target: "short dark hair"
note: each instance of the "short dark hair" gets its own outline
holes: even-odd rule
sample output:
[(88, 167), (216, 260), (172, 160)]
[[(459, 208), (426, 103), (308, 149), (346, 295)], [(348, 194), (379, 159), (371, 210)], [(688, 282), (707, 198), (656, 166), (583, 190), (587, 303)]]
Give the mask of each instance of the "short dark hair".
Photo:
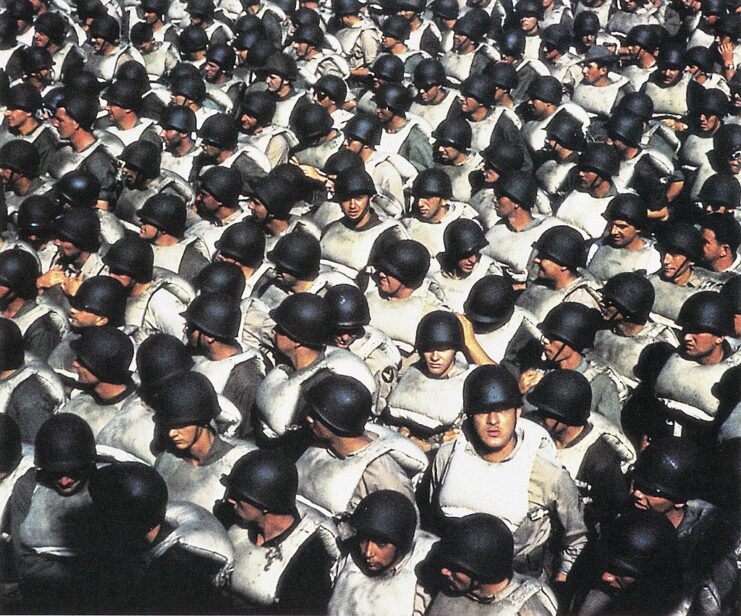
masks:
[(736, 253), (741, 243), (741, 225), (729, 211), (724, 213), (714, 213), (706, 215), (702, 220), (700, 224), (701, 229), (708, 229), (713, 231), (717, 242), (722, 245), (728, 245), (733, 253)]

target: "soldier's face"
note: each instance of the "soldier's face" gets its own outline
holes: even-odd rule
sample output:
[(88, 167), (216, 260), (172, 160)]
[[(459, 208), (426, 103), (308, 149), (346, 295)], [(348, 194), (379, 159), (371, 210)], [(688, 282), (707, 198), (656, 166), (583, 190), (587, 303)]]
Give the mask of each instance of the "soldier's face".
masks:
[(159, 15), (157, 13), (150, 11), (146, 11), (145, 10), (144, 15), (145, 22), (151, 25), (156, 23), (159, 19)]
[(471, 274), (474, 268), (475, 268), (481, 257), (480, 253), (475, 253), (465, 256), (458, 260), (456, 264), (456, 268), (458, 272), (465, 276)]
[(558, 420), (558, 419), (546, 416), (543, 419), (544, 424), (546, 429), (553, 438), (558, 438), (568, 427), (568, 425)]
[(9, 129), (14, 129), (19, 127), (32, 116), (29, 112), (19, 109), (6, 109), (4, 114), (6, 119), (6, 123)]
[(282, 77), (278, 75), (274, 74), (268, 74), (265, 79), (268, 90), (272, 92), (277, 92), (283, 87), (284, 81)]
[(544, 336), (541, 339), (541, 343), (545, 357), (549, 361), (553, 362), (566, 360), (571, 358), (576, 352), (574, 349), (564, 342), (560, 340), (552, 340)]
[(90, 39), (91, 48), (92, 47), (96, 54), (100, 54), (103, 50), (106, 42), (104, 38), (98, 37), (94, 37)]
[(93, 386), (97, 385), (100, 381), (91, 371), (81, 364), (76, 358), (72, 364), (73, 369), (75, 370), (78, 376), (78, 381), (82, 384), (88, 386)]
[(357, 195), (344, 200), (340, 203), (343, 214), (350, 222), (358, 222), (362, 220), (368, 211), (370, 202), (370, 199), (368, 195)]
[(488, 453), (505, 453), (514, 448), (515, 442), (515, 427), (521, 412), (521, 408), (510, 408), (502, 410), (479, 413), (472, 416), (472, 420), (475, 431), (481, 444)]
[(676, 68), (667, 68), (669, 67), (659, 70), (659, 74), (661, 78), (661, 82), (666, 86), (671, 86), (678, 82), (681, 77), (683, 73), (682, 69)]
[(707, 228), (702, 230), (703, 242), (703, 258), (710, 265), (725, 255), (728, 251), (728, 247), (725, 245), (719, 244), (713, 230)]
[(690, 265), (690, 263), (684, 255), (670, 252), (661, 252), (662, 272), (662, 278), (669, 280), (673, 280), (684, 272)]
[(706, 133), (710, 133), (715, 131), (720, 125), (722, 121), (717, 117), (719, 116), (703, 113), (699, 117), (698, 124), (700, 131)]
[(252, 213), (253, 217), (256, 221), (261, 222), (267, 220), (269, 213), (266, 207), (258, 200), (254, 198), (248, 199), (248, 208)]
[(665, 514), (675, 508), (675, 503), (668, 499), (654, 494), (647, 490), (644, 492), (636, 482), (631, 482), (631, 496), (635, 508), (641, 510), (650, 510), (658, 513)]
[(440, 93), (440, 85), (427, 85), (418, 87), (419, 91), (420, 97), (424, 103), (429, 103), (433, 101), (437, 98)]
[(227, 501), (232, 507), (237, 517), (247, 522), (254, 522), (260, 519), (262, 516), (262, 511), (247, 501), (237, 500), (233, 498), (228, 498)]
[(582, 73), (584, 81), (587, 85), (592, 85), (601, 79), (606, 73), (607, 69), (599, 66), (596, 62), (591, 62), (583, 66)]
[(599, 183), (601, 178), (595, 171), (588, 169), (580, 169), (578, 172), (578, 184), (580, 188), (586, 191), (590, 190), (596, 187)]
[(513, 214), (518, 206), (515, 202), (506, 195), (495, 196), (493, 200), (495, 210), (498, 216), (505, 218)]
[(427, 197), (419, 197), (416, 202), (416, 208), (420, 219), (424, 221), (437, 221), (444, 212), (445, 200), (438, 196), (431, 196)]
[(65, 108), (59, 107), (55, 112), (51, 123), (58, 132), (61, 139), (69, 139), (79, 126), (77, 122), (70, 116), (66, 112)]
[(462, 94), (459, 98), (460, 107), (462, 112), (466, 114), (472, 114), (476, 112), (481, 106), (480, 102), (476, 98)]
[(453, 49), (456, 51), (464, 51), (468, 46), (472, 44), (469, 38), (462, 34), (455, 34), (454, 36)]
[(334, 437), (334, 433), (319, 419), (311, 415), (307, 415), (306, 420), (315, 438), (320, 442), (328, 442)]
[(351, 137), (347, 137), (344, 143), (344, 147), (348, 150), (359, 155), (363, 148), (363, 142), (356, 140)]
[(383, 295), (389, 297), (393, 296), (400, 291), (403, 285), (400, 280), (385, 272), (379, 271), (376, 278), (378, 290)]
[(57, 248), (60, 255), (66, 260), (73, 259), (80, 255), (81, 250), (72, 243), (64, 239), (56, 239), (54, 243)]
[(349, 348), (351, 344), (364, 335), (364, 328), (360, 327), (361, 328), (341, 331), (334, 336), (334, 340), (335, 346), (345, 349)]
[(358, 547), (359, 553), (362, 558), (365, 569), (371, 574), (379, 574), (396, 564), (402, 555), (393, 544), (371, 539), (361, 539), (358, 543)]
[(56, 473), (49, 478), (49, 483), (54, 490), (61, 496), (71, 496), (79, 492), (87, 486), (87, 480), (86, 473), (83, 469), (78, 471), (70, 470), (62, 473)]
[(534, 262), (538, 265), (537, 278), (544, 280), (555, 280), (558, 275), (565, 269), (557, 263), (546, 257), (535, 257)]
[(221, 68), (215, 63), (211, 61), (207, 61), (203, 67), (203, 71), (204, 77), (207, 81), (212, 82), (218, 78)]
[(470, 591), (474, 585), (473, 579), (466, 574), (458, 570), (446, 567), (442, 567), (440, 571), (441, 575), (445, 578), (450, 589), (458, 593), (465, 593)]
[(610, 233), (609, 237), (610, 245), (615, 248), (621, 248), (629, 244), (637, 238), (639, 234), (639, 232), (637, 228), (626, 221), (620, 220), (614, 220), (610, 227)]
[(426, 351), (422, 353), (422, 358), (425, 364), (426, 370), (431, 377), (435, 378), (442, 378), (448, 375), (454, 366), (456, 350), (454, 349), (437, 350)]
[(687, 358), (698, 361), (712, 354), (723, 342), (723, 338), (708, 332), (691, 332), (683, 330), (681, 336), (681, 348), (683, 355)]
[(105, 317), (101, 317), (91, 312), (71, 308), (70, 315), (70, 320), (71, 326), (75, 329), (82, 329), (89, 327), (105, 324), (107, 321)]
[(536, 30), (538, 25), (538, 20), (536, 16), (522, 16), (519, 21), (520, 29), (526, 33), (532, 32)]
[(42, 33), (37, 30), (33, 36), (33, 46), (37, 47), (46, 48), (50, 41), (49, 37)]
[(183, 137), (177, 130), (171, 129), (166, 129), (160, 132), (160, 136), (166, 149), (175, 149), (181, 145)]

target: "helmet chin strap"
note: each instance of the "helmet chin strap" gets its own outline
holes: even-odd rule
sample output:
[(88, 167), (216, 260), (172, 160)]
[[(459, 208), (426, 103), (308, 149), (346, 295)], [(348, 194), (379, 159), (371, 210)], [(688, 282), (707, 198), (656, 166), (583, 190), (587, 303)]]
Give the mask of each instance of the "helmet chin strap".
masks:
[(689, 260), (685, 255), (683, 263), (677, 268), (675, 274), (669, 278), (669, 282), (673, 282), (680, 276), (689, 269)]

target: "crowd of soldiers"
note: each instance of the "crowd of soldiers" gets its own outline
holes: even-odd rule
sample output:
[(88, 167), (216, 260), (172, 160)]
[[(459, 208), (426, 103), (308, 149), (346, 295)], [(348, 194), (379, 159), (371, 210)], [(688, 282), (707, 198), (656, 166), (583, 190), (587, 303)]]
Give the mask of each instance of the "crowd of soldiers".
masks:
[(741, 0), (71, 0), (4, 0), (0, 18), (0, 196), (0, 610), (4, 613), (209, 613), (375, 615), (727, 615), (738, 612), (741, 539)]

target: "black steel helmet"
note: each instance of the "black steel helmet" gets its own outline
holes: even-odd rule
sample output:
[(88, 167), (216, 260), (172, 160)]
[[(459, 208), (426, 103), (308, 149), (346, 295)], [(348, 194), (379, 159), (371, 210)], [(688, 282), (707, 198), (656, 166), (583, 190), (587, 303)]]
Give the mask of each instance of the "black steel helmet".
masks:
[(219, 415), (220, 409), (216, 392), (208, 378), (200, 373), (192, 371), (176, 374), (163, 384), (155, 399), (155, 421), (162, 429), (175, 428), (190, 425), (209, 425), (213, 419)]
[(650, 96), (642, 92), (631, 92), (625, 94), (619, 101), (615, 110), (621, 112), (626, 111), (634, 114), (641, 118), (644, 122), (648, 122), (652, 118), (654, 107), (653, 102)]
[(631, 147), (639, 147), (642, 140), (644, 119), (630, 112), (624, 111), (614, 112), (608, 121), (607, 129), (608, 137), (613, 141), (618, 140)]
[(49, 418), (40, 426), (35, 439), (34, 462), (37, 469), (46, 473), (61, 473), (91, 469), (96, 459), (96, 452), (95, 441), (92, 429), (86, 421), (79, 416), (71, 413), (56, 413)]
[(215, 64), (220, 67), (225, 74), (231, 74), (236, 61), (236, 54), (234, 48), (224, 43), (214, 43), (209, 46), (206, 56), (206, 60)]
[(676, 43), (668, 42), (663, 45), (657, 58), (657, 62), (659, 70), (666, 69), (677, 69), (682, 70), (686, 67), (685, 56), (685, 47)]
[(376, 194), (376, 188), (372, 178), (364, 169), (360, 169), (350, 168), (339, 173), (334, 183), (334, 200), (340, 202), (344, 201), (356, 196), (363, 195), (372, 196)]
[(405, 554), (412, 548), (417, 522), (416, 510), (409, 498), (399, 492), (391, 490), (380, 490), (371, 493), (360, 501), (352, 515), (351, 523), (355, 531), (356, 540), (369, 539), (384, 543), (389, 543), (395, 546), (400, 554)]
[(85, 279), (75, 295), (70, 298), (70, 303), (74, 309), (88, 312), (100, 316), (107, 317), (109, 324), (117, 327), (124, 324), (127, 294), (126, 289), (116, 280), (108, 276), (98, 275)]
[(221, 255), (233, 259), (243, 265), (253, 267), (258, 265), (262, 262), (265, 255), (265, 234), (259, 224), (251, 220), (247, 219), (228, 227), (216, 242), (215, 247)]
[(687, 66), (697, 66), (702, 73), (711, 73), (712, 71), (715, 60), (711, 49), (701, 46), (693, 46), (687, 50), (685, 59)]
[(178, 47), (181, 53), (186, 54), (204, 51), (208, 48), (209, 40), (208, 35), (202, 27), (194, 25), (188, 25), (182, 29), (178, 37)]
[(445, 85), (447, 80), (444, 68), (442, 64), (439, 60), (431, 58), (426, 58), (418, 63), (413, 72), (413, 84), (419, 89), (437, 85)]
[(732, 335), (734, 330), (733, 325), (734, 313), (733, 307), (727, 299), (719, 293), (711, 291), (701, 291), (690, 296), (684, 303), (681, 308), (676, 322), (684, 331), (710, 333), (719, 336)]
[(170, 89), (173, 95), (179, 95), (198, 104), (202, 103), (206, 96), (206, 86), (202, 77), (198, 76), (183, 76), (185, 77), (171, 78), (171, 84)]
[(549, 75), (547, 76), (537, 76), (528, 88), (528, 96), (532, 99), (536, 99), (556, 106), (560, 105), (563, 97), (563, 90), (560, 81)]
[(464, 314), (474, 323), (486, 325), (493, 325), (505, 323), (510, 319), (514, 311), (516, 296), (511, 283), (502, 276), (490, 275), (482, 278), (473, 285), (464, 304)]
[(171, 335), (162, 333), (156, 333), (144, 340), (137, 350), (136, 357), (137, 372), (140, 380), (140, 391), (148, 395), (160, 391), (162, 385), (170, 379), (179, 374), (188, 372), (194, 365), (191, 354), (181, 340)]
[(741, 150), (741, 125), (729, 123), (723, 123), (713, 136), (713, 149), (717, 159), (720, 161), (727, 161), (738, 155)]
[(481, 227), (477, 223), (470, 219), (464, 218), (459, 218), (447, 226), (443, 234), (444, 250), (446, 256), (454, 262), (466, 257), (479, 253), (488, 243), (485, 235)]
[(651, 441), (648, 447), (639, 453), (637, 460), (631, 469), (630, 476), (634, 484), (634, 488), (651, 495), (657, 495), (675, 502), (685, 502), (689, 499), (695, 497), (701, 468), (701, 453), (696, 444), (685, 438), (669, 436)]
[(154, 179), (158, 177), (160, 173), (161, 155), (161, 150), (159, 146), (150, 141), (140, 139), (126, 146), (119, 157), (126, 167), (139, 173), (141, 177), (149, 179)]
[(22, 443), (20, 430), (17, 423), (11, 416), (6, 413), (0, 413), (0, 473), (9, 473), (16, 469), (22, 458)]
[(169, 4), (167, 0), (142, 0), (141, 4), (141, 8), (143, 12), (147, 13), (148, 12), (155, 13), (161, 16), (166, 15), (168, 8), (168, 4)]
[(464, 345), (463, 332), (461, 324), (457, 317), (452, 313), (448, 311), (437, 310), (427, 314), (422, 318), (417, 326), (415, 341), (415, 348), (420, 353), (438, 350), (462, 350)]
[(497, 183), (494, 190), (497, 197), (506, 196), (523, 208), (527, 210), (531, 210), (535, 204), (537, 197), (537, 183), (533, 175), (524, 171), (515, 170), (503, 175)]
[(386, 107), (398, 115), (403, 115), (410, 109), (412, 102), (412, 98), (408, 89), (400, 83), (388, 82), (381, 85), (375, 93), (374, 97), (377, 107)]
[(204, 144), (215, 146), (221, 149), (230, 151), (235, 149), (237, 144), (239, 128), (237, 121), (230, 115), (223, 113), (219, 113), (208, 117), (204, 122), (198, 134)]
[(443, 120), (432, 133), (432, 137), (436, 140), (436, 144), (442, 144), (447, 146), (451, 146), (464, 153), (470, 149), (472, 141), (472, 130), (470, 125), (463, 117)]
[(197, 275), (194, 281), (194, 285), (197, 291), (201, 294), (224, 294), (230, 297), (237, 303), (241, 300), (246, 284), (244, 275), (239, 267), (233, 263), (225, 261), (215, 261), (204, 267)]
[(641, 324), (647, 321), (655, 300), (655, 291), (653, 286), (642, 273), (634, 272), (621, 272), (608, 280), (600, 291), (603, 298), (616, 307), (626, 320)]
[(732, 307), (734, 314), (741, 314), (741, 276), (734, 276), (725, 282), (720, 292), (721, 296), (725, 297)]
[(241, 457), (233, 466), (228, 476), (223, 474), (220, 481), (227, 489), (226, 494), (227, 498), (249, 502), (260, 509), (273, 514), (290, 514), (295, 510), (298, 485), (298, 474), (295, 464), (278, 450), (253, 450)]
[(629, 223), (638, 229), (645, 229), (648, 224), (647, 206), (643, 200), (639, 195), (632, 193), (620, 193), (613, 198), (609, 203), (604, 215), (607, 220), (612, 221), (621, 220)]
[(561, 23), (549, 25), (541, 31), (540, 36), (542, 43), (548, 46), (552, 49), (558, 50), (562, 54), (568, 51), (572, 39), (571, 32), (568, 26)]
[(326, 344), (331, 334), (331, 313), (329, 305), (322, 297), (309, 293), (301, 292), (286, 297), (277, 308), (271, 310), (269, 314), (276, 324), (287, 336), (303, 345), (311, 347), (320, 347)]
[(690, 262), (697, 263), (703, 258), (703, 247), (704, 241), (701, 232), (691, 224), (678, 222), (668, 226), (657, 233), (657, 247), (660, 252), (667, 252), (673, 254), (684, 255)]
[(495, 85), (492, 79), (487, 75), (483, 73), (475, 73), (467, 77), (461, 84), (459, 89), (462, 96), (466, 97), (470, 97), (476, 100), (481, 104), (487, 107), (491, 107), (494, 103), (494, 99)]
[(282, 220), (289, 220), (291, 210), (300, 197), (299, 190), (301, 183), (299, 178), (293, 184), (276, 167), (265, 177), (256, 182), (251, 198), (261, 203), (267, 210), (271, 217)]
[(36, 297), (36, 279), (41, 274), (36, 258), (28, 251), (18, 248), (14, 248), (0, 252), (0, 285), (4, 286), (11, 290), (15, 295), (24, 299), (32, 299)]
[(455, 34), (462, 35), (477, 43), (481, 41), (488, 32), (491, 25), (491, 17), (484, 9), (478, 8), (472, 8), (458, 18), (454, 26), (454, 30)]
[(220, 166), (213, 166), (206, 170), (200, 177), (200, 189), (205, 191), (217, 200), (223, 206), (232, 208), (238, 205), (239, 197), (242, 187), (242, 178), (239, 172), (235, 168)]
[(266, 92), (260, 91), (248, 91), (243, 98), (241, 106), (241, 115), (246, 115), (255, 118), (257, 127), (264, 127), (270, 125), (274, 116), (276, 107), (276, 100)]
[(60, 213), (60, 208), (54, 200), (47, 196), (35, 195), (31, 195), (22, 202), (19, 208), (16, 223), (19, 234), (27, 238), (32, 235), (42, 238), (48, 238), (53, 237), (55, 226)]
[(88, 33), (90, 38), (101, 38), (110, 43), (116, 43), (120, 36), (120, 27), (115, 18), (108, 14), (104, 14), (95, 18), (90, 26)]
[(89, 489), (96, 520), (101, 521), (107, 529), (115, 534), (117, 540), (138, 540), (165, 520), (168, 497), (167, 485), (161, 475), (151, 466), (138, 462), (118, 462), (96, 470), (91, 479)]
[(548, 339), (560, 341), (568, 345), (576, 351), (580, 353), (593, 347), (595, 335), (602, 321), (600, 313), (596, 310), (575, 302), (563, 302), (550, 310), (538, 327)]
[(88, 370), (102, 382), (117, 384), (125, 384), (131, 382), (131, 373), (129, 369), (134, 357), (134, 348), (131, 339), (123, 332), (112, 325), (105, 325), (97, 327), (87, 327), (81, 330), (79, 338), (70, 341), (70, 346), (75, 355), (77, 362)]
[(405, 42), (408, 39), (411, 32), (411, 27), (409, 22), (405, 17), (397, 15), (390, 15), (383, 23), (381, 28), (382, 36), (386, 37), (387, 36), (401, 42)]
[(690, 98), (690, 115), (698, 117), (702, 114), (709, 116), (715, 116), (720, 119), (724, 118), (730, 111), (731, 105), (728, 96), (722, 91), (716, 88), (703, 88), (698, 91), (697, 95)]
[(336, 373), (331, 373), (308, 388), (304, 393), (307, 415), (318, 419), (337, 435), (345, 437), (358, 437), (364, 434), (366, 424), (370, 417), (373, 402), (371, 394), (364, 384), (354, 378)]
[(267, 257), (275, 266), (277, 270), (284, 271), (301, 280), (312, 280), (318, 275), (321, 255), (321, 249), (319, 241), (312, 235), (299, 231), (295, 231), (281, 237), (276, 244), (272, 251), (268, 252)]
[(707, 178), (703, 184), (698, 194), (698, 199), (703, 203), (718, 207), (722, 206), (728, 209), (734, 209), (738, 207), (741, 202), (741, 186), (735, 176), (723, 174), (716, 174)]
[(517, 84), (518, 79), (516, 70), (513, 65), (507, 63), (497, 62), (491, 62), (484, 68), (484, 72), (491, 80), (495, 87), (500, 88), (508, 92), (514, 88)]
[(449, 175), (439, 168), (429, 168), (421, 171), (415, 179), (412, 185), (412, 195), (417, 198), (432, 197), (439, 197), (443, 199), (451, 199), (453, 195), (452, 192), (452, 184)]
[(40, 93), (38, 89), (28, 83), (20, 83), (10, 88), (8, 92), (6, 103), (7, 108), (13, 110), (22, 110), (27, 112), (33, 114), (40, 110), (44, 104)]
[(381, 54), (374, 62), (371, 67), (371, 73), (374, 78), (386, 82), (401, 83), (404, 77), (404, 66), (403, 62), (399, 57), (392, 54)]
[(323, 167), (323, 172), (330, 177), (334, 176), (335, 178), (341, 173), (349, 169), (353, 169), (357, 171), (364, 171), (364, 164), (360, 155), (346, 148), (341, 148), (327, 158)]
[(347, 85), (343, 79), (335, 75), (328, 74), (321, 77), (314, 83), (313, 88), (315, 92), (323, 93), (338, 106), (342, 106), (345, 102), (347, 95)]
[(332, 11), (335, 16), (339, 18), (345, 16), (354, 15), (358, 14), (362, 6), (359, 0), (332, 0)]
[(517, 144), (505, 142), (497, 142), (486, 147), (481, 153), (484, 159), (484, 168), (495, 170), (502, 176), (510, 172), (521, 170), (525, 161), (524, 152), (524, 148)]
[(154, 259), (152, 246), (145, 240), (137, 236), (125, 236), (114, 243), (103, 257), (103, 261), (112, 273), (129, 276), (139, 283), (144, 283), (152, 280)]
[(455, 0), (434, 0), (430, 5), (430, 9), (435, 17), (445, 20), (457, 20), (460, 10), (459, 3)]
[(476, 368), (468, 375), (464, 383), (463, 394), (464, 409), (467, 415), (486, 413), (520, 407), (522, 403), (522, 398), (516, 378), (505, 368), (499, 365), (484, 365)]
[(0, 316), (0, 370), (5, 371), (15, 370), (21, 367), (24, 363), (24, 353), (23, 336), (17, 324), (12, 320)]
[(104, 92), (102, 97), (110, 105), (116, 106), (129, 110), (138, 111), (141, 107), (143, 103), (141, 85), (136, 82), (119, 78), (110, 85)]
[(587, 253), (586, 245), (583, 237), (576, 229), (564, 225), (560, 225), (546, 230), (534, 244), (539, 258), (545, 258), (574, 271), (585, 266)]
[(288, 81), (293, 81), (297, 78), (298, 72), (295, 60), (286, 53), (276, 52), (269, 56), (266, 60), (263, 68), (263, 72), (268, 75), (273, 74), (277, 75)]
[(659, 49), (661, 42), (661, 37), (657, 28), (650, 25), (641, 24), (631, 28), (627, 34), (625, 40), (625, 46), (637, 46), (652, 54), (654, 54)]
[(523, 30), (519, 28), (512, 28), (504, 30), (498, 40), (498, 47), (502, 55), (509, 56), (516, 58), (520, 58), (524, 54), (526, 43), (526, 36)]
[(594, 12), (588, 11), (584, 11), (575, 16), (573, 27), (574, 35), (577, 37), (582, 37), (586, 35), (596, 35), (600, 30), (600, 25), (598, 16)]
[(620, 162), (619, 155), (612, 146), (600, 143), (588, 143), (579, 157), (578, 165), (580, 169), (592, 170), (604, 179), (610, 179), (619, 172)]
[(573, 151), (580, 151), (585, 147), (585, 143), (584, 131), (581, 122), (566, 110), (560, 110), (554, 115), (552, 120), (547, 124), (546, 129), (547, 139), (551, 139), (563, 147)]
[(65, 174), (58, 180), (54, 186), (54, 191), (62, 205), (69, 205), (73, 207), (82, 207), (93, 208), (98, 200), (101, 186), (99, 180), (89, 171), (82, 169), (75, 169)]
[(15, 139), (5, 143), (0, 149), (0, 168), (9, 169), (18, 174), (31, 178), (37, 177), (41, 160), (40, 155), (36, 147), (30, 142), (20, 139)]
[(67, 29), (67, 23), (60, 13), (52, 12), (47, 12), (37, 16), (34, 22), (34, 29), (49, 38), (50, 42), (61, 47), (64, 43)]
[(215, 11), (215, 3), (211, 0), (188, 0), (186, 10), (191, 16), (213, 17)]
[(343, 131), (346, 137), (360, 142), (369, 147), (375, 147), (380, 143), (382, 132), (382, 127), (380, 121), (373, 115), (366, 113), (358, 113), (351, 118), (343, 128)]
[(560, 369), (549, 372), (535, 386), (531, 392), (527, 394), (527, 401), (536, 408), (539, 413), (555, 419), (570, 426), (585, 426), (589, 419), (592, 396), (590, 384), (586, 377), (578, 371)]
[(239, 334), (242, 315), (239, 306), (238, 299), (226, 294), (208, 293), (201, 293), (191, 301), (186, 310), (181, 314), (190, 328), (195, 329), (209, 336), (226, 340), (236, 338)]
[(477, 582), (486, 583), (497, 583), (512, 577), (513, 573), (512, 566), (514, 551), (514, 542), (512, 534), (508, 527), (501, 519), (486, 513), (473, 513), (460, 518), (450, 520), (438, 545), (433, 548), (434, 559), (442, 566), (463, 572)]
[(370, 313), (366, 297), (356, 286), (348, 284), (339, 284), (331, 287), (323, 297), (330, 307), (331, 319), (335, 332), (339, 332), (361, 328), (370, 323)]
[(178, 238), (182, 237), (185, 230), (186, 220), (186, 205), (184, 200), (179, 196), (173, 193), (166, 193), (162, 192), (149, 197), (137, 214), (141, 223), (151, 225), (163, 232)]
[(84, 208), (72, 208), (63, 212), (58, 222), (56, 230), (56, 238), (69, 242), (82, 251), (91, 252), (95, 252), (99, 250), (100, 246), (100, 221), (95, 210)]
[(298, 139), (300, 144), (311, 144), (316, 143), (319, 138), (326, 137), (332, 131), (334, 123), (332, 118), (328, 111), (322, 106), (314, 104), (300, 106), (293, 114), (290, 123), (295, 135)]
[(606, 556), (605, 569), (613, 574), (630, 576), (636, 578), (651, 576), (660, 576), (676, 565), (676, 558), (678, 543), (676, 530), (664, 514), (658, 512), (633, 510), (620, 516), (605, 532), (604, 540)]
[(411, 288), (417, 288), (421, 286), (429, 270), (430, 264), (430, 255), (426, 247), (419, 242), (409, 239), (405, 239), (388, 246), (386, 250), (375, 255), (374, 262), (375, 269), (397, 278), (405, 286)]

